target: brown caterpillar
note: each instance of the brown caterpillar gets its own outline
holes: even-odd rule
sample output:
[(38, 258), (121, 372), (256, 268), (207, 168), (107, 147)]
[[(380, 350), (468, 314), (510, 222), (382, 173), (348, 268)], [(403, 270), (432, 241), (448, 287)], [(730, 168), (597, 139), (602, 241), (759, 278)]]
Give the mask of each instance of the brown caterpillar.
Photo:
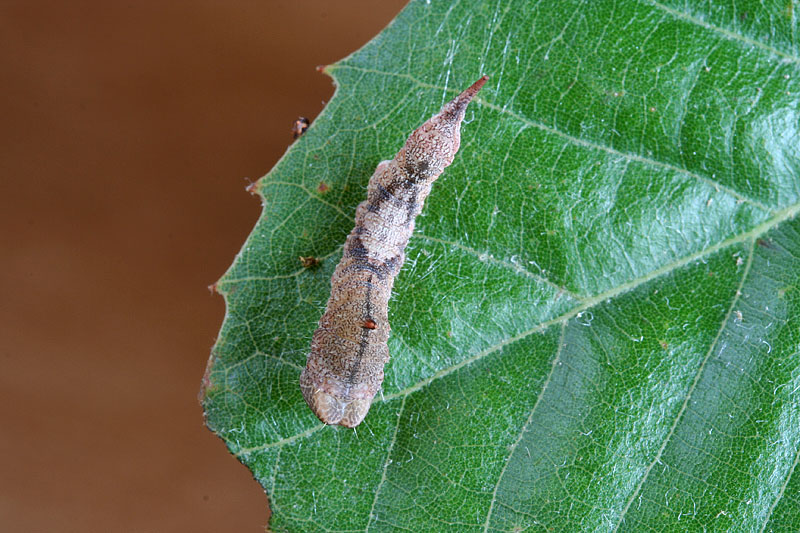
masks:
[(452, 162), (460, 144), (460, 127), (468, 104), (487, 81), (489, 76), (483, 76), (410, 135), (404, 146), (392, 160), (379, 163), (368, 184), (367, 199), (357, 207), (354, 228), (346, 240), (342, 258), (332, 276), (330, 297), (313, 338), (306, 366), (300, 376), (300, 387), (305, 400), (318, 418), (324, 423), (355, 427), (363, 420), (384, 379), (384, 366), (390, 358), (387, 343), (390, 329), (387, 306), (395, 277), (399, 272), (405, 258), (404, 250), (413, 231), (416, 217), (420, 212), (433, 183)]

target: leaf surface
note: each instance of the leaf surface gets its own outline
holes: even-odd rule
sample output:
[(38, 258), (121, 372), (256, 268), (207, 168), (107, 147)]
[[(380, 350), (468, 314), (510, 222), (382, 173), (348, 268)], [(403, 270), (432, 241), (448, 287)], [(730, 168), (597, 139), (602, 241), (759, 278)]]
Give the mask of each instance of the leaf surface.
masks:
[[(258, 186), (264, 212), (227, 274), (217, 283), (228, 311), (204, 379), (206, 421), (264, 487), (270, 499), (274, 531), (685, 531), (800, 531), (800, 49), (796, 2), (414, 1), (366, 47), (327, 69), (338, 89), (323, 113)], [(391, 339), (383, 393), (357, 431), (321, 425), (302, 400), (297, 380), (330, 290), (330, 279), (370, 175), (379, 161), (393, 157), (409, 133), (484, 72), (492, 77), (467, 112), (460, 153), (435, 185), (407, 249), (407, 260), (390, 301)], [(303, 268), (299, 256), (319, 257), (319, 267)]]

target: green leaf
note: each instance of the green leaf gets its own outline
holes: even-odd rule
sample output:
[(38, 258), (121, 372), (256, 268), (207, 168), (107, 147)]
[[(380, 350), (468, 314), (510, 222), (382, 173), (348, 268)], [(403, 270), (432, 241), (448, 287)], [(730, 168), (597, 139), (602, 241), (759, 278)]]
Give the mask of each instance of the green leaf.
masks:
[[(322, 115), (257, 186), (264, 202), (263, 214), (228, 273), (216, 285), (227, 301), (227, 314), (206, 376), (204, 405), (209, 426), (252, 471), (270, 497), (273, 531), (389, 531), (799, 531), (800, 527), (800, 35), (797, 1), (652, 2), (500, 1), (413, 1), (388, 28), (355, 54), (327, 68), (338, 89)], [(392, 332), (384, 389), (358, 431), (321, 425), (302, 400), (297, 380), (330, 289), (330, 279), (370, 175), (379, 161), (392, 157), (412, 130), (483, 73), (492, 77), (467, 111), (460, 153), (437, 183), (419, 220), (390, 304)], [(319, 257), (318, 268), (303, 268), (299, 256)]]

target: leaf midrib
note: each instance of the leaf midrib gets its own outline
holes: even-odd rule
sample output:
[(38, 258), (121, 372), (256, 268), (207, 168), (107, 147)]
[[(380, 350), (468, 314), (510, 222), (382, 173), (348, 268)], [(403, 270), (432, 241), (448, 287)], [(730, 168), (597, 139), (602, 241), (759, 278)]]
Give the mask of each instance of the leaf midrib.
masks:
[(783, 222), (792, 219), (800, 213), (800, 203), (796, 203), (780, 211), (772, 218), (756, 226), (752, 230), (730, 238), (686, 256), (604, 292), (584, 299), (582, 304), (556, 317), (541, 323), (519, 334), (504, 340), (461, 362), (440, 371), (430, 377), (400, 391), (385, 396), (386, 401), (407, 395), (424, 387), (430, 383), (482, 358), (512, 343), (544, 330), (551, 326), (570, 319), (581, 313), (586, 311), (603, 302), (614, 298), (656, 278), (666, 275), (681, 267), (726, 248), (749, 240), (757, 238)]

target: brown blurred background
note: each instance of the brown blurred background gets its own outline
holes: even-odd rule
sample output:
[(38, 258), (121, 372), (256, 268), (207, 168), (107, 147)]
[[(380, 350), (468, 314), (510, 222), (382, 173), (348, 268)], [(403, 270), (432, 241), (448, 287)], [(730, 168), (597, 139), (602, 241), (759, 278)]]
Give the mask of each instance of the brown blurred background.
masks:
[(0, 347), (0, 530), (9, 531), (262, 531), (268, 515), (267, 499), (250, 474), (204, 426), (197, 396), (207, 357), (224, 315), (223, 299), (206, 289), (226, 270), (257, 218), (261, 204), (243, 189), (269, 170), (291, 142), (290, 127), (299, 114), (314, 118), (334, 92), (331, 80), (314, 69), (351, 53), (384, 27), (402, 7), (406, 0), (304, 0), (128, 2), (124, 1), (4, 1), (0, 1), (0, 79), (2, 83), (0, 145), (0, 258)]

